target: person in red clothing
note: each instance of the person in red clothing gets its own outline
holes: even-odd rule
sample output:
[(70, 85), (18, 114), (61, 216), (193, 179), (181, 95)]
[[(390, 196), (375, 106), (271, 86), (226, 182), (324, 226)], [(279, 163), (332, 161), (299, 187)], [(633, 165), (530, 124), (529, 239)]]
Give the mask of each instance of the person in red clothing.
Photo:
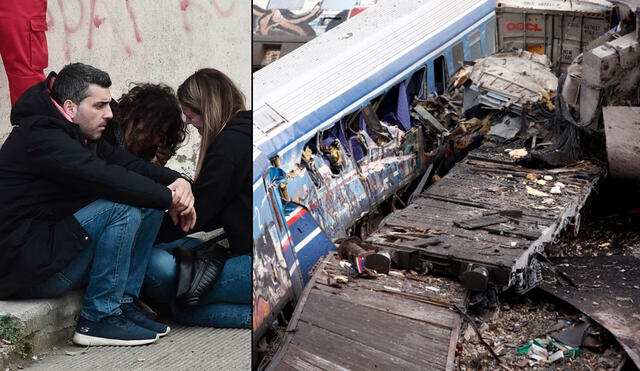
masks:
[(1, 0), (0, 5), (0, 52), (9, 83), (11, 105), (13, 106), (23, 92), (29, 88), (45, 79), (44, 70), (48, 65), (48, 50), (45, 32), (47, 28), (46, 18), (47, 0)]

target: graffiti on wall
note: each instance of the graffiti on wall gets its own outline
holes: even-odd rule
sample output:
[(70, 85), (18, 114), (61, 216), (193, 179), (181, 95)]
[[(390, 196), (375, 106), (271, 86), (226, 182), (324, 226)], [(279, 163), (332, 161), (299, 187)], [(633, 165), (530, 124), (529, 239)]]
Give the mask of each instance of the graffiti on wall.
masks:
[[(134, 54), (134, 45), (142, 43), (144, 39), (144, 30), (140, 26), (137, 15), (139, 11), (134, 0), (126, 0), (122, 2), (114, 2), (103, 0), (56, 0), (49, 2), (47, 13), (47, 23), (50, 33), (55, 32), (60, 26), (63, 31), (63, 41), (64, 57), (66, 61), (70, 61), (72, 57), (72, 45), (78, 45), (71, 40), (77, 37), (81, 37), (85, 46), (89, 50), (93, 48), (95, 35), (102, 32), (108, 32), (127, 55)], [(233, 15), (237, 0), (173, 0), (175, 4), (175, 11), (180, 13), (183, 28), (186, 33), (193, 32), (194, 28), (192, 20), (195, 16), (204, 16), (208, 18), (222, 17), (227, 18)]]
[(322, 2), (315, 3), (310, 9), (272, 9), (267, 6), (261, 6), (254, 3), (252, 11), (253, 17), (253, 26), (254, 34), (262, 36), (277, 36), (281, 35), (305, 37), (314, 37), (329, 30), (366, 9), (372, 2), (366, 2), (366, 6), (360, 6), (361, 1), (357, 1), (355, 6), (348, 9), (327, 9), (322, 7)]
[(320, 6), (318, 3), (314, 8), (307, 12), (301, 13), (295, 13), (286, 9), (263, 9), (256, 5), (253, 5), (254, 33), (265, 36), (267, 35), (280, 34), (299, 36), (316, 36), (316, 33), (310, 23), (319, 17), (320, 13)]

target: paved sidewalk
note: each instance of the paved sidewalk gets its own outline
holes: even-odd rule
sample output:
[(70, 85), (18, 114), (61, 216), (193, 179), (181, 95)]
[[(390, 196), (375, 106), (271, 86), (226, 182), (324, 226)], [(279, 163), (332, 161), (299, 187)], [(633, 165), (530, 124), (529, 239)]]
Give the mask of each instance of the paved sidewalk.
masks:
[(67, 355), (65, 351), (78, 352), (86, 348), (72, 345), (70, 341), (75, 327), (75, 318), (82, 305), (81, 291), (75, 291), (58, 298), (49, 299), (0, 301), (0, 315), (9, 314), (33, 346), (33, 353), (37, 358), (36, 362), (30, 359), (22, 360), (12, 353), (13, 346), (0, 342), (0, 354), (3, 367), (0, 371), (7, 369), (14, 370), (19, 366), (31, 370), (62, 370), (66, 371), (81, 370), (194, 370), (251, 370), (251, 330), (188, 327), (171, 324), (172, 332), (152, 345), (135, 347), (90, 347), (85, 353), (74, 356)]
[(151, 345), (134, 347), (89, 347), (85, 353), (73, 356), (67, 355), (66, 351), (77, 353), (87, 348), (74, 345), (65, 345), (38, 357), (39, 360), (21, 364), (24, 369), (36, 371), (62, 370), (67, 371), (108, 370), (169, 370), (173, 371), (190, 370), (251, 370), (251, 330), (202, 328), (178, 326), (173, 326), (170, 334)]

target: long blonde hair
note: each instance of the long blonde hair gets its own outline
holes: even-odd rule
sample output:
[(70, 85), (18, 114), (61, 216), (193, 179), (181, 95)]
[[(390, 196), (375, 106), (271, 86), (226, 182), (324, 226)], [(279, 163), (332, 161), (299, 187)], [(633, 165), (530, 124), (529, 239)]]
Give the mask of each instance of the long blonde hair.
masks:
[(202, 116), (204, 125), (201, 144), (194, 178), (197, 179), (201, 170), (205, 156), (209, 146), (214, 139), (224, 128), (228, 122), (236, 113), (245, 109), (245, 97), (230, 78), (218, 70), (210, 68), (205, 68), (197, 71), (183, 82), (176, 91), (180, 103), (188, 107), (196, 113)]

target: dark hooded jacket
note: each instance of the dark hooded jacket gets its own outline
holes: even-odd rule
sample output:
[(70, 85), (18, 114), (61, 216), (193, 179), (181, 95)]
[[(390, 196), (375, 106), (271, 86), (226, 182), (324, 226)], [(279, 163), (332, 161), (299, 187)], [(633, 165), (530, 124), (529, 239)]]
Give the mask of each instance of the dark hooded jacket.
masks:
[[(233, 255), (246, 254), (252, 252), (252, 226), (251, 222), (252, 200), (251, 180), (252, 174), (252, 111), (243, 111), (236, 114), (210, 144), (199, 175), (192, 186), (193, 193), (195, 197), (195, 206), (197, 217), (196, 227), (188, 233), (203, 231), (210, 231), (222, 227), (227, 235)], [(178, 227), (174, 226), (169, 217), (165, 216), (158, 238), (159, 242), (170, 242), (186, 235)]]
[(56, 73), (51, 73), (45, 81), (27, 90), (16, 103), (11, 113), (11, 122), (15, 126), (0, 150), (0, 256), (0, 298), (41, 282), (62, 269), (83, 249), (91, 243), (90, 238), (72, 214), (97, 199), (105, 199), (138, 207), (165, 210), (171, 206), (171, 191), (166, 187), (180, 176), (177, 172), (146, 162), (101, 140), (95, 142), (86, 140), (80, 132), (78, 125), (68, 121), (50, 99), (48, 92)]

